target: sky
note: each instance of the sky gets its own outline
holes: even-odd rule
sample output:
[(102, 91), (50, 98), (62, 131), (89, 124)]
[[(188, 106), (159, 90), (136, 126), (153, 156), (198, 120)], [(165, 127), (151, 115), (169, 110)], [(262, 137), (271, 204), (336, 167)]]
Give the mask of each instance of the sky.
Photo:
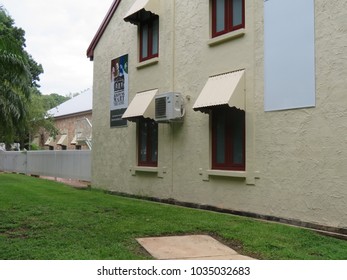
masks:
[(25, 31), (26, 47), (27, 52), (32, 55), (33, 59), (43, 66), (44, 73), (40, 75), (40, 91), (44, 94), (57, 93), (64, 96), (73, 93), (81, 92), (92, 87), (93, 81), (93, 63), (87, 58), (86, 53), (88, 47), (112, 4), (113, 0), (0, 0), (0, 4), (6, 9), (15, 22), (15, 26), (21, 28)]

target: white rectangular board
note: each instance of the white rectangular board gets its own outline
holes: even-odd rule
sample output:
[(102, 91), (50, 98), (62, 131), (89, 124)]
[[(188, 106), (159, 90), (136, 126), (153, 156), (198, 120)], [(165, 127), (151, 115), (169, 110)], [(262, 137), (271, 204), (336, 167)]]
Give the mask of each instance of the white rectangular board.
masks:
[(315, 107), (315, 45), (314, 4), (314, 0), (264, 0), (264, 107), (265, 111), (269, 111), (311, 107)]

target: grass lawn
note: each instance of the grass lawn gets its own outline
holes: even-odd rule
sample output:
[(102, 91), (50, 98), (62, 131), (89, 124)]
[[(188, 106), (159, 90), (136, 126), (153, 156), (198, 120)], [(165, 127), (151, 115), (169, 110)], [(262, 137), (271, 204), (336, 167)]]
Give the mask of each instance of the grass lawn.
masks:
[(318, 234), (309, 230), (302, 229), (235, 216), (173, 206), (109, 195), (97, 190), (87, 191), (77, 190), (59, 183), (21, 175), (9, 174), (0, 174), (0, 259), (49, 259), (90, 259), (94, 260), (107, 259), (148, 259), (152, 258), (135, 242), (137, 237), (172, 235), (180, 235), (196, 233), (206, 233), (212, 235), (241, 253), (262, 259), (347, 259), (347, 242)]

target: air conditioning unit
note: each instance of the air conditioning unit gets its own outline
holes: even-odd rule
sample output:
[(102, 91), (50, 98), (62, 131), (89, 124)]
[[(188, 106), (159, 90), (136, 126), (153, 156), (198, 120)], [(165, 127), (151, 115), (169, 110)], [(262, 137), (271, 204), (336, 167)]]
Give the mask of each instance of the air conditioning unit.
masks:
[(184, 113), (185, 115), (184, 100), (180, 93), (172, 92), (167, 92), (169, 93), (164, 93), (156, 95), (155, 100), (155, 122), (179, 122), (183, 121)]

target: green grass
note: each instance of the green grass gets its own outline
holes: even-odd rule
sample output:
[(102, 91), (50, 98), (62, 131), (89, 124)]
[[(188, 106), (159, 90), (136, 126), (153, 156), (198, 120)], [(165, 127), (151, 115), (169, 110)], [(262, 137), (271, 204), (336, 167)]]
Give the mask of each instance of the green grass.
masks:
[(135, 242), (137, 237), (172, 235), (180, 235), (196, 233), (205, 233), (213, 235), (226, 244), (231, 246), (241, 253), (262, 259), (347, 259), (347, 242), (318, 234), (309, 230), (255, 220), (247, 218), (161, 204), (110, 195), (98, 190), (87, 191), (77, 190), (59, 183), (16, 174), (0, 174), (0, 259), (90, 259), (94, 260), (103, 259), (147, 259), (151, 257)]

